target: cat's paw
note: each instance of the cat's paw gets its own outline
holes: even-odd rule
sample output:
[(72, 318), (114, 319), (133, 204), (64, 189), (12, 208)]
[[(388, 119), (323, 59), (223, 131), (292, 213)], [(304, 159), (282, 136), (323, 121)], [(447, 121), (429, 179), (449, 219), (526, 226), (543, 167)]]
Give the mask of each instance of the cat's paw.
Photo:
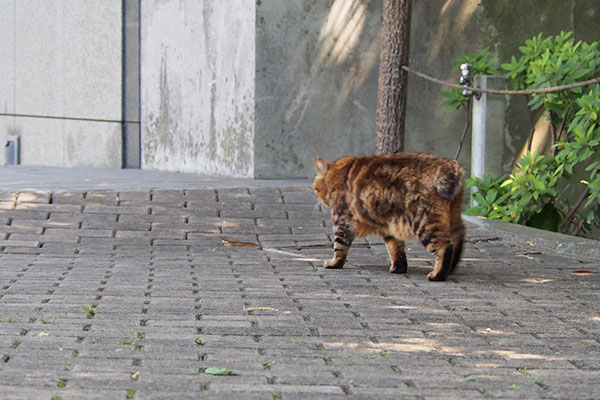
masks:
[(342, 260), (330, 259), (332, 260), (328, 260), (323, 263), (324, 268), (329, 269), (342, 269), (345, 262), (346, 261)]
[(444, 275), (446, 274), (438, 273), (437, 274), (432, 271), (427, 275), (427, 279), (431, 281), (445, 281), (447, 276)]
[(392, 273), (406, 273), (407, 271), (407, 265), (405, 264), (394, 264), (389, 268), (389, 272)]
[(393, 262), (389, 269), (390, 274), (391, 273), (406, 273), (407, 271), (407, 263), (406, 256), (402, 256), (397, 259), (397, 260)]

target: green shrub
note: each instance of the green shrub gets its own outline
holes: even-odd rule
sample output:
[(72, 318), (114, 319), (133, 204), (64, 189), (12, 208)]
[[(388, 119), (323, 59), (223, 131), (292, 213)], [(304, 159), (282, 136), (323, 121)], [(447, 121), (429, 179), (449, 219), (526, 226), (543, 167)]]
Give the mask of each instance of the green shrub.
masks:
[[(594, 227), (600, 228), (600, 84), (585, 86), (551, 93), (531, 94), (528, 104), (530, 113), (544, 111), (550, 123), (552, 135), (552, 155), (545, 155), (528, 152), (518, 160), (515, 172), (507, 177), (494, 178), (490, 177), (469, 179), (467, 185), (478, 190), (472, 195), (476, 205), (467, 210), (468, 213), (565, 233), (588, 236)], [(563, 32), (557, 36), (545, 38), (540, 34), (527, 41), (519, 49), (522, 55), (519, 59), (513, 56), (510, 62), (501, 65), (509, 85), (514, 89), (540, 89), (568, 84), (600, 76), (600, 60), (599, 41), (589, 44), (573, 40), (571, 32)], [(487, 49), (476, 55), (461, 57), (458, 62), (472, 62), (474, 73), (496, 74), (500, 71), (494, 68), (497, 57)], [(463, 96), (460, 89), (442, 93), (446, 99), (442, 105), (458, 107), (471, 99)], [(567, 194), (568, 189), (577, 193), (579, 199), (572, 203)], [(585, 179), (573, 179), (574, 171), (584, 175)], [(528, 140), (530, 149), (534, 131)]]

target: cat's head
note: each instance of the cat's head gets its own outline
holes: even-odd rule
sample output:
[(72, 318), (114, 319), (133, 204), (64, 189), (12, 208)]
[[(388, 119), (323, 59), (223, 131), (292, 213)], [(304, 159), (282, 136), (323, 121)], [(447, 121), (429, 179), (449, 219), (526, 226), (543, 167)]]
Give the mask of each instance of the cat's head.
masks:
[(328, 162), (320, 158), (316, 158), (314, 162), (315, 163), (316, 175), (313, 184), (313, 188), (320, 201), (326, 206), (331, 207), (332, 203), (336, 203), (344, 197), (345, 189), (345, 185), (347, 178), (348, 170), (357, 157), (347, 156), (339, 159), (333, 162)]
[(336, 205), (338, 201), (343, 201), (345, 194), (345, 187), (349, 170), (353, 164), (357, 157), (349, 156), (338, 159), (333, 162), (328, 162), (320, 158), (316, 158), (314, 162), (315, 163), (316, 175), (313, 184), (313, 188), (320, 201), (326, 206), (331, 207), (332, 203)]
[(313, 184), (313, 189), (318, 198), (324, 205), (329, 206), (329, 194), (330, 190), (327, 183), (326, 176), (328, 171), (333, 163), (328, 163), (324, 160), (320, 158), (316, 158), (314, 162), (315, 167), (316, 171), (316, 175)]

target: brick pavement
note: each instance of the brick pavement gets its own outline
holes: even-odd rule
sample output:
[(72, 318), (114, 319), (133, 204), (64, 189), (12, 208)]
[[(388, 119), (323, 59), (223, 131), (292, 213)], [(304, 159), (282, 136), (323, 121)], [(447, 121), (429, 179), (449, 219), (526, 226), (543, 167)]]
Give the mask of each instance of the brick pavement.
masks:
[[(383, 241), (372, 237), (355, 242), (344, 270), (323, 270), (320, 261), (331, 256), (331, 228), (327, 210), (318, 206), (309, 187), (264, 187), (259, 188), (43, 192), (0, 195), (0, 392), (3, 399), (195, 399), (199, 398), (290, 399), (330, 398), (459, 399), (503, 398), (528, 399), (600, 399), (600, 262), (542, 250), (532, 244), (508, 241), (481, 225), (469, 223), (468, 240), (462, 264), (446, 283), (425, 280), (434, 259), (417, 243), (409, 243), (409, 271), (404, 276), (387, 273), (388, 261)], [(214, 367), (232, 370), (232, 376), (215, 376), (205, 373)], [(252, 242), (256, 247), (231, 246), (232, 241)], [(573, 274), (585, 268), (593, 274)]]

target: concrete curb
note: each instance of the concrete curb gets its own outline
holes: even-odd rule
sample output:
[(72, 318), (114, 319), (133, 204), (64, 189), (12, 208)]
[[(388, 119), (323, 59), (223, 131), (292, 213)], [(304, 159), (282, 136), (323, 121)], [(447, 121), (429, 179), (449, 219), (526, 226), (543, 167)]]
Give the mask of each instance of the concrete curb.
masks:
[(489, 231), (497, 233), (500, 238), (506, 241), (524, 244), (531, 243), (537, 247), (551, 252), (581, 258), (592, 259), (596, 262), (600, 257), (600, 242), (595, 240), (578, 237), (542, 230), (536, 228), (494, 220), (482, 217), (463, 215), (464, 220), (469, 222)]
[(140, 169), (120, 169), (81, 167), (74, 168), (60, 167), (30, 166), (0, 166), (0, 192), (54, 192), (77, 191), (111, 191), (173, 189), (222, 188), (246, 187), (250, 188), (269, 187), (311, 186), (312, 180), (307, 179), (264, 179), (238, 178), (187, 173)]

